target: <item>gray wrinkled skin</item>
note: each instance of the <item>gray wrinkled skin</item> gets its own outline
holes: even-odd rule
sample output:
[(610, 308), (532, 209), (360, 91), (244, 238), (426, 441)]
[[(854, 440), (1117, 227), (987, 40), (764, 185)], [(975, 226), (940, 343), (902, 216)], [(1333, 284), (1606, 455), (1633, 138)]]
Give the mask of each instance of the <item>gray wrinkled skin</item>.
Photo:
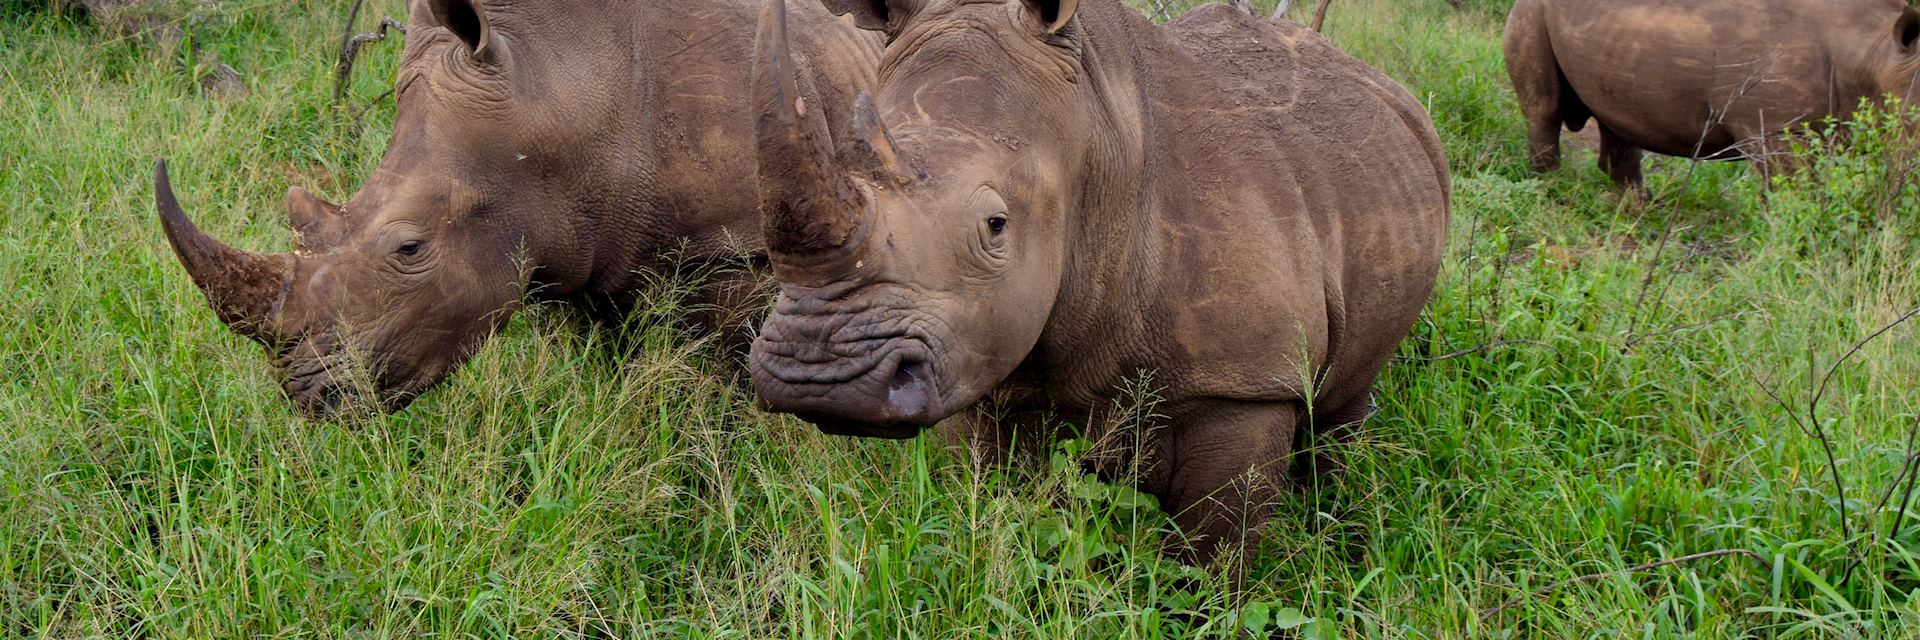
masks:
[[(290, 399), (309, 416), (326, 416), (353, 404), (397, 411), (464, 362), (526, 298), (577, 301), (619, 319), (648, 275), (673, 266), (668, 259), (697, 263), (764, 256), (752, 183), (755, 173), (748, 92), (755, 7), (743, 0), (513, 2), (508, 0), (414, 0), (396, 88), (397, 114), (391, 140), (379, 166), (350, 200), (336, 206), (295, 187), (287, 195), (295, 251), (263, 257), (228, 247), (194, 229), (163, 179), (158, 183), (164, 228), (179, 257), (225, 323), (269, 346)], [(834, 60), (832, 65), (807, 65), (805, 93), (841, 106), (871, 83), (881, 39), (817, 8), (795, 17), (807, 27), (797, 46), (809, 60)], [(713, 281), (695, 303), (714, 307), (695, 322), (743, 345), (764, 299), (757, 294), (762, 273), (746, 272)], [(353, 371), (366, 371), (369, 385), (354, 384)], [(370, 385), (373, 398), (353, 393)]]
[(1579, 131), (1592, 119), (1601, 127), (1601, 165), (1618, 184), (1643, 190), (1641, 163), (1643, 151), (1682, 157), (1720, 159), (1751, 158), (1765, 175), (1768, 161), (1787, 150), (1781, 133), (1794, 126), (1851, 114), (1862, 99), (1891, 95), (1912, 102), (1920, 94), (1920, 12), (1896, 0), (1518, 0), (1511, 12), (1504, 37), (1507, 66), (1529, 126), (1532, 166), (1541, 172), (1559, 167), (1561, 127)]
[(1127, 477), (1158, 498), (1192, 540), (1188, 557), (1204, 562), (1224, 544), (1251, 542), (1305, 433), (1346, 428), (1368, 416), (1373, 382), (1428, 300), (1441, 262), (1451, 207), (1447, 170), (1437, 135), (1419, 103), (1402, 88), (1303, 27), (1213, 5), (1157, 27), (1118, 0), (1051, 2), (1016, 0), (818, 0), (889, 36), (874, 94), (856, 99), (848, 135), (830, 141), (817, 108), (794, 98), (782, 0), (770, 0), (762, 18), (756, 75), (763, 225), (780, 294), (749, 359), (756, 388), (770, 407), (800, 415), (830, 433), (904, 438), (951, 416), (996, 441), (1016, 422), (1042, 411), (1082, 424), (1105, 425), (1128, 383), (1148, 375), (1161, 401), (1139, 432), (1093, 434), (1128, 444), (1141, 473), (1122, 461), (1100, 469), (1109, 479)]

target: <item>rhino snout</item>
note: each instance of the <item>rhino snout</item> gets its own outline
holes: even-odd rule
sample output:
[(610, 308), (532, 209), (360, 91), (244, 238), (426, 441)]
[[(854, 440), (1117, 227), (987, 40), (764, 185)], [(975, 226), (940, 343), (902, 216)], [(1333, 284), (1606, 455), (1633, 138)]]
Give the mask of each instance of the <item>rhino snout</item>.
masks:
[(902, 439), (911, 438), (942, 418), (940, 395), (926, 342), (902, 335), (875, 346), (866, 353), (826, 360), (810, 358), (811, 350), (793, 352), (763, 338), (754, 344), (750, 367), (756, 390), (764, 406), (773, 411), (794, 414), (830, 435)]

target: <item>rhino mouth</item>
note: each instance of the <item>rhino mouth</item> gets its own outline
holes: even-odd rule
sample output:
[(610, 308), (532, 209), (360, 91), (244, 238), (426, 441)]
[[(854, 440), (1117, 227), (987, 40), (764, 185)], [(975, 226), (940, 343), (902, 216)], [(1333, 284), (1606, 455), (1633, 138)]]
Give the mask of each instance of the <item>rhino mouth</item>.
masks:
[(289, 363), (283, 366), (282, 387), (287, 396), (303, 414), (310, 418), (321, 419), (331, 417), (339, 410), (344, 393), (333, 381), (325, 362), (315, 359)]
[(913, 438), (946, 414), (935, 365), (933, 342), (916, 324), (896, 313), (883, 313), (858, 316), (802, 317), (775, 315), (752, 346), (749, 369), (759, 396), (766, 409), (796, 415), (830, 435), (899, 439)]
[(279, 370), (284, 393), (302, 415), (311, 420), (340, 420), (351, 416), (375, 413), (396, 413), (406, 408), (419, 394), (416, 384), (386, 385), (371, 385), (364, 382), (366, 367), (361, 367), (339, 350), (324, 350), (327, 340), (311, 340), (281, 348), (274, 365)]

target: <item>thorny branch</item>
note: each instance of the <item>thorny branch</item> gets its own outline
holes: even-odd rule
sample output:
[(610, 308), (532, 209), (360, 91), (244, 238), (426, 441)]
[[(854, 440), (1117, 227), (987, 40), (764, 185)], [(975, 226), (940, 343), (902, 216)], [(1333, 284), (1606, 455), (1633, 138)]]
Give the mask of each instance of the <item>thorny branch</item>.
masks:
[[(1911, 448), (1916, 436), (1920, 434), (1920, 416), (1916, 416), (1915, 425), (1909, 436), (1910, 447), (1907, 454), (1906, 483), (1894, 520), (1890, 525), (1886, 537), (1890, 539), (1896, 536), (1906, 517), (1908, 509), (1911, 504), (1916, 485), (1916, 480), (1920, 480), (1920, 452), (1916, 452)], [(1885, 501), (1883, 497), (1881, 506), (1876, 508), (1876, 514), (1884, 509)]]
[(361, 46), (373, 42), (382, 41), (387, 37), (389, 29), (405, 34), (406, 27), (390, 17), (383, 17), (380, 22), (376, 31), (371, 33), (354, 34), (354, 27), (364, 0), (356, 0), (351, 7), (342, 33), (339, 57), (336, 69), (336, 81), (332, 98), (336, 103), (343, 99)]
[(1761, 390), (1787, 413), (1789, 419), (1800, 431), (1818, 442), (1827, 460), (1831, 480), (1834, 486), (1837, 512), (1840, 522), (1842, 537), (1847, 546), (1849, 559), (1837, 584), (1845, 585), (1860, 562), (1859, 541), (1854, 537), (1846, 503), (1847, 491), (1838, 463), (1838, 457), (1832, 442), (1818, 415), (1819, 406), (1839, 369), (1872, 342), (1896, 328), (1920, 316), (1920, 307), (1916, 307), (1883, 326), (1859, 341), (1830, 365), (1817, 381), (1814, 376), (1820, 375), (1814, 364), (1814, 355), (1810, 346), (1808, 354), (1808, 382), (1810, 394), (1804, 417), (1798, 413), (1792, 404), (1750, 370), (1747, 373)]
[(1914, 488), (1916, 472), (1920, 472), (1920, 454), (1915, 451), (1916, 444), (1920, 444), (1920, 415), (1916, 415), (1914, 425), (1909, 429), (1907, 441), (1901, 460), (1901, 470), (1888, 485), (1882, 496), (1877, 502), (1872, 513), (1876, 517), (1887, 509), (1888, 502), (1903, 483), (1907, 486), (1900, 501), (1896, 506), (1895, 518), (1891, 524), (1885, 537), (1890, 539), (1896, 536), (1905, 518)]
[(1722, 549), (1662, 560), (1612, 571), (1584, 575), (1555, 582), (1514, 598), (1496, 607), (1482, 611), (1479, 616), (1480, 621), (1484, 622), (1500, 612), (1521, 604), (1528, 598), (1545, 595), (1557, 589), (1571, 584), (1591, 582), (1614, 576), (1645, 571), (1661, 567), (1728, 555), (1739, 555), (1751, 558), (1765, 567), (1770, 567), (1771, 563), (1765, 556), (1747, 549)]

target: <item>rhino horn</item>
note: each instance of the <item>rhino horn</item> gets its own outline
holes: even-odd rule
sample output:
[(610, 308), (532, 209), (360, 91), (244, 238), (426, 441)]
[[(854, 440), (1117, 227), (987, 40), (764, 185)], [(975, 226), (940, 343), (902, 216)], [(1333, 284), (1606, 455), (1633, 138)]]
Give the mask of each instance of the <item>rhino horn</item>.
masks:
[(300, 186), (289, 187), (286, 198), (289, 215), (289, 224), (294, 233), (296, 248), (302, 251), (317, 251), (320, 246), (337, 241), (336, 235), (342, 215), (341, 207), (318, 197)]
[(849, 143), (842, 151), (839, 162), (850, 170), (862, 171), (877, 179), (891, 181), (898, 184), (905, 184), (912, 180), (914, 174), (903, 160), (868, 94), (862, 92), (856, 100), (853, 111)]
[(269, 322), (284, 301), (291, 281), (293, 257), (285, 254), (263, 256), (233, 248), (206, 234), (195, 225), (182, 210), (170, 185), (166, 163), (163, 159), (157, 164), (155, 174), (155, 196), (164, 231), (177, 256), (194, 282), (202, 291), (222, 321), (238, 333), (263, 342), (275, 340)]
[(822, 255), (850, 246), (861, 228), (866, 207), (865, 197), (838, 173), (822, 118), (808, 108), (800, 92), (788, 42), (785, 0), (766, 0), (756, 36), (753, 95), (756, 112), (759, 182), (763, 230), (770, 250), (788, 258)]

